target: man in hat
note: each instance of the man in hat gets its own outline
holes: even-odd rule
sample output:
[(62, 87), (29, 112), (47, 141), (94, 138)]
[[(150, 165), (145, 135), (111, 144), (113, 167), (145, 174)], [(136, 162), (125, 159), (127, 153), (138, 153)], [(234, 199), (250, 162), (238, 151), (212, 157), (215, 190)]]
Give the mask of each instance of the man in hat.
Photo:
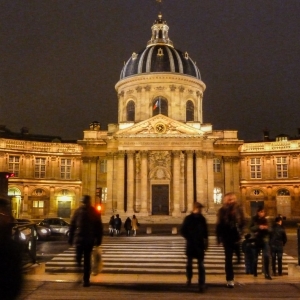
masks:
[(218, 211), (216, 232), (217, 240), (218, 244), (223, 244), (225, 255), (225, 269), (227, 285), (228, 288), (233, 288), (234, 286), (233, 256), (234, 252), (237, 256), (237, 262), (240, 263), (240, 245), (241, 235), (243, 231), (245, 224), (245, 220), (243, 211), (240, 205), (238, 205), (237, 200), (236, 193), (230, 192), (224, 195), (223, 201), (223, 205)]
[(187, 263), (186, 267), (187, 285), (190, 286), (193, 274), (193, 258), (196, 258), (198, 262), (198, 276), (199, 292), (204, 292), (205, 288), (205, 278), (204, 255), (206, 250), (208, 246), (208, 234), (207, 223), (205, 218), (202, 214), (203, 205), (199, 202), (195, 202), (194, 204), (192, 213), (185, 218), (181, 228), (181, 232), (182, 236), (186, 239), (186, 249)]
[(81, 198), (82, 206), (77, 209), (74, 214), (71, 221), (69, 240), (68, 241), (71, 246), (74, 242), (76, 246), (76, 259), (78, 266), (81, 266), (82, 254), (84, 257), (84, 266), (83, 287), (90, 287), (91, 260), (91, 253), (94, 245), (98, 246), (101, 245), (103, 233), (103, 227), (101, 219), (101, 216), (95, 208), (91, 204), (91, 200), (90, 196), (86, 195)]

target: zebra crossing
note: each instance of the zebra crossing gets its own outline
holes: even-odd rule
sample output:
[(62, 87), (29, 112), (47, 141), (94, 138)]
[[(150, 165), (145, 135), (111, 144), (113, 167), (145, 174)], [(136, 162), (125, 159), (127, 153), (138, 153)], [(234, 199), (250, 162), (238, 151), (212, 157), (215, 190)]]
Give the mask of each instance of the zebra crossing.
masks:
[[(185, 274), (186, 257), (185, 254), (185, 241), (182, 237), (176, 236), (142, 236), (140, 237), (105, 237), (101, 246), (102, 252), (103, 266), (102, 273), (135, 274)], [(77, 266), (75, 260), (75, 248), (73, 246), (64, 252), (57, 255), (45, 265), (45, 271), (49, 273), (75, 273), (80, 271)], [(217, 245), (215, 237), (210, 237), (208, 249), (206, 253), (204, 262), (207, 274), (224, 274), (224, 251), (222, 246)], [(283, 274), (288, 274), (288, 264), (296, 262), (293, 257), (284, 254), (283, 261)], [(240, 264), (234, 263), (234, 270), (236, 274), (245, 274), (244, 260), (243, 256)], [(258, 266), (258, 270), (262, 267), (260, 255)], [(197, 270), (196, 259), (193, 266), (195, 273)]]

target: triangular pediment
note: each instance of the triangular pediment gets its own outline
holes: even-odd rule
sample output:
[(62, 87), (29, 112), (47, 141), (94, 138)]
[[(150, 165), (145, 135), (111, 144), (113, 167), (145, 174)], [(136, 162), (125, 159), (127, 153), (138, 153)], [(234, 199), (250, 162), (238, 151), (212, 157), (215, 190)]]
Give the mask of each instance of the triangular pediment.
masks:
[(115, 133), (115, 136), (120, 137), (152, 137), (159, 136), (171, 137), (204, 136), (204, 131), (193, 127), (184, 123), (177, 121), (166, 116), (161, 114), (160, 114), (148, 119), (140, 122), (128, 128), (120, 130)]

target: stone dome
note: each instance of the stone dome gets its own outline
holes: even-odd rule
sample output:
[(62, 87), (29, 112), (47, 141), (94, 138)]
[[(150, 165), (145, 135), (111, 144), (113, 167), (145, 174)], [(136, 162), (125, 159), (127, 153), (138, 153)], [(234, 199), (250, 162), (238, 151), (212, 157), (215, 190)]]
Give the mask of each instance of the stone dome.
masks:
[(201, 80), (200, 72), (194, 61), (189, 56), (187, 52), (184, 53), (174, 48), (172, 42), (168, 36), (168, 32), (169, 28), (166, 22), (162, 19), (162, 15), (160, 13), (157, 18), (152, 27), (152, 36), (145, 49), (137, 53), (134, 52), (130, 58), (125, 64), (121, 72), (120, 78), (121, 80), (127, 77), (134, 75), (158, 72), (163, 73), (169, 72), (187, 75), (195, 77), (200, 80)]

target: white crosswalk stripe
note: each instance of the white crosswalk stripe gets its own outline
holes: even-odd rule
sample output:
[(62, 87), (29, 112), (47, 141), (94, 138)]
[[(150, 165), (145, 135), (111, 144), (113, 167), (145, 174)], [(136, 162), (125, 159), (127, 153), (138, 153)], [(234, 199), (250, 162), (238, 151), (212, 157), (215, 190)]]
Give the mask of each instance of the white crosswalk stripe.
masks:
[[(185, 254), (185, 242), (183, 238), (178, 236), (144, 236), (142, 237), (105, 237), (102, 245), (103, 273), (138, 274), (185, 274), (186, 257)], [(50, 273), (63, 272), (71, 273), (80, 271), (76, 265), (75, 258), (75, 248), (72, 247), (64, 252), (56, 256), (50, 261), (46, 263), (45, 271)], [(224, 251), (222, 247), (217, 245), (215, 237), (211, 237), (209, 241), (209, 247), (204, 260), (207, 274), (224, 274)], [(283, 274), (288, 274), (288, 264), (296, 260), (292, 257), (288, 256), (284, 254), (283, 261)], [(234, 263), (234, 273), (245, 274), (244, 260), (242, 255), (241, 264)], [(259, 259), (258, 271), (262, 268), (261, 263), (261, 255)], [(197, 266), (195, 261), (193, 266), (196, 272)], [(236, 262), (235, 256), (233, 261)]]

